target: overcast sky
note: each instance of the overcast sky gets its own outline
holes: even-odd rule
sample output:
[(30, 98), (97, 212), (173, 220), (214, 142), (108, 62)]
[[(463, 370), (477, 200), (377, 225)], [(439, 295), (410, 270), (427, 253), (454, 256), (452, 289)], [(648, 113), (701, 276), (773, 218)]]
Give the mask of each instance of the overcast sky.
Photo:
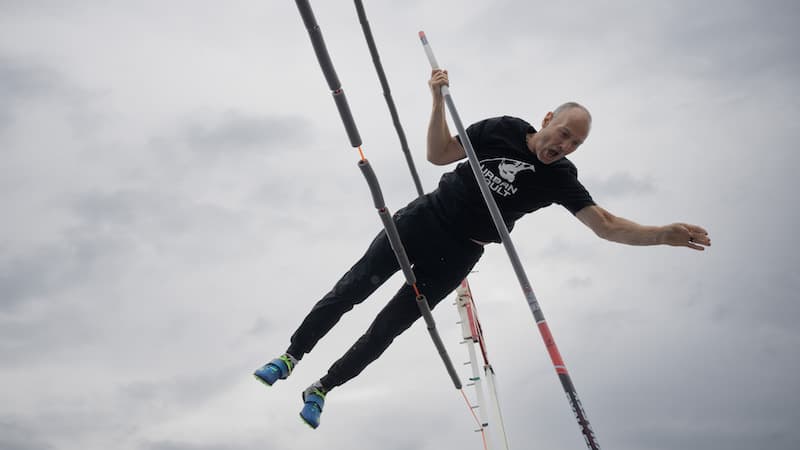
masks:
[[(0, 450), (140, 450), (481, 449), (474, 421), (447, 376), (422, 323), (417, 323), (363, 374), (330, 394), (319, 430), (312, 431), (299, 421), (300, 393), (352, 344), (403, 281), (399, 274), (338, 324), (287, 380), (269, 389), (252, 379), (251, 371), (284, 350), (301, 318), (362, 253), (381, 225), (294, 3), (286, 1), (0, 1)], [(397, 106), (426, 190), (448, 169), (424, 161), (424, 136), (430, 111), (429, 68), (416, 33), (425, 30), (442, 66), (450, 70), (451, 91), (465, 123), (507, 113), (539, 125), (544, 114), (565, 100), (582, 101), (594, 114), (593, 133), (572, 159), (596, 202), (613, 213), (645, 224), (696, 223), (709, 229), (714, 246), (702, 253), (682, 248), (621, 246), (598, 239), (561, 207), (553, 206), (520, 220), (512, 236), (602, 447), (613, 449), (793, 450), (800, 447), (800, 330), (797, 179), (800, 100), (800, 7), (796, 1), (599, 1), (562, 2), (433, 0), (365, 3)], [(577, 449), (585, 446), (502, 246), (492, 245), (470, 278), (485, 332), (512, 449)], [(312, 2), (389, 208), (396, 211), (416, 196), (351, 2)], [(468, 372), (452, 295), (435, 310), (438, 327), (465, 379)]]

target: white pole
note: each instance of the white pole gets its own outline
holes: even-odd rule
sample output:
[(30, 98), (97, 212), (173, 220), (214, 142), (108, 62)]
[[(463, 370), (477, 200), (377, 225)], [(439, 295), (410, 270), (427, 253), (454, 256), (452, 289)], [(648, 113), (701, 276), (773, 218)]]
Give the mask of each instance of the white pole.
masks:
[[(468, 334), (471, 338), (471, 358), (474, 354), (474, 344), (478, 343), (481, 348), (484, 362), (483, 366), (484, 378), (489, 395), (489, 401), (488, 406), (483, 406), (483, 418), (486, 422), (496, 424), (492, 428), (492, 435), (496, 435), (497, 431), (502, 437), (502, 446), (503, 450), (509, 450), (507, 435), (496, 389), (496, 379), (494, 370), (488, 360), (486, 345), (474, 300), (468, 283), (465, 279), (457, 289), (459, 310), (462, 315), (462, 330), (464, 330), (465, 340)], [(487, 405), (483, 400), (483, 388), (481, 388), (480, 405)], [(474, 367), (477, 367), (477, 363), (473, 362)]]
[(467, 344), (467, 347), (470, 359), (468, 363), (471, 367), (471, 371), (472, 375), (467, 385), (473, 385), (476, 393), (477, 403), (473, 408), (477, 408), (482, 428), (476, 431), (483, 431), (485, 435), (488, 450), (492, 449), (492, 441), (487, 412), (487, 408), (484, 396), (484, 391), (480, 374), (479, 365), (475, 348), (475, 343), (478, 337), (472, 332), (474, 331), (467, 310), (467, 304), (470, 300), (468, 292), (465, 286), (465, 281), (456, 289), (457, 295), (457, 304), (462, 332), (462, 343)]
[(484, 370), (491, 403), (494, 415), (496, 416), (499, 426), (500, 434), (503, 439), (503, 446), (504, 450), (509, 450), (509, 446), (503, 418), (497, 393), (496, 388), (495, 375), (494, 370), (488, 362), (484, 366)]

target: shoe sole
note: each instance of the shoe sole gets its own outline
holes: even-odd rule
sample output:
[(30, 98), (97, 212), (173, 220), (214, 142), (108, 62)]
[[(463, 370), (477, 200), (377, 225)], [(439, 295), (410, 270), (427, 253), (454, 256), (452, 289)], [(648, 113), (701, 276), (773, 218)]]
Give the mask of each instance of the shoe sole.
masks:
[(254, 378), (256, 379), (266, 386), (270, 387), (273, 385), (269, 383), (266, 380), (255, 374), (253, 374)]
[(312, 429), (316, 429), (319, 425), (318, 423), (316, 426), (311, 423), (300, 413), (299, 416), (301, 419), (303, 423), (304, 423)]

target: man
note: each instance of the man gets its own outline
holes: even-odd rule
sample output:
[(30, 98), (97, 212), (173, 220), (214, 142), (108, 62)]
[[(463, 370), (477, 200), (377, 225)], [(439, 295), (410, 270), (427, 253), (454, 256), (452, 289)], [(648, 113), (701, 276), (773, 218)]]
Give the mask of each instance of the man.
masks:
[[(592, 119), (587, 109), (576, 103), (566, 103), (545, 115), (539, 131), (523, 120), (507, 116), (485, 120), (468, 127), (467, 132), (481, 163), (481, 169), (509, 229), (523, 215), (555, 203), (563, 205), (601, 238), (629, 245), (669, 245), (701, 250), (710, 245), (709, 235), (702, 227), (680, 223), (661, 226), (644, 226), (612, 214), (597, 205), (578, 179), (576, 168), (566, 157), (577, 149), (588, 137)], [(441, 177), (437, 190), (416, 199), (395, 214), (394, 220), (416, 276), (418, 289), (427, 297), (431, 309), (452, 291), (470, 271), (483, 253), (483, 245), (500, 240), (468, 163), (464, 162)], [(375, 238), (363, 256), (312, 309), (292, 337), (286, 353), (257, 369), (254, 375), (268, 385), (289, 376), (298, 362), (338, 321), (342, 315), (364, 300), (400, 268), (385, 234), (382, 230)], [(412, 288), (405, 284), (378, 315), (364, 335), (329, 369), (328, 373), (303, 392), (304, 407), (299, 415), (313, 428), (318, 427), (326, 393), (356, 376), (370, 363), (379, 357), (395, 338), (420, 317)], [(427, 135), (427, 159), (435, 165), (446, 165), (466, 157), (459, 136), (451, 136), (445, 117), (445, 105), (440, 89), (449, 83), (447, 71), (434, 70), (429, 83), (433, 97), (433, 107)]]

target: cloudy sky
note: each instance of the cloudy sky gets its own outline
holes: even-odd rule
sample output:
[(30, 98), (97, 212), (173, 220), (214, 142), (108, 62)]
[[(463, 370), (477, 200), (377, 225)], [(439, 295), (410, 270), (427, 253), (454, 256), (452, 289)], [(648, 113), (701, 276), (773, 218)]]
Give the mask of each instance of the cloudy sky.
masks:
[[(323, 374), (365, 328), (403, 279), (398, 275), (347, 317), (306, 357), (291, 378), (269, 390), (252, 379), (251, 371), (282, 351), (302, 317), (362, 252), (380, 224), (294, 3), (286, 1), (0, 1), (0, 450), (120, 449), (125, 450), (297, 449), (481, 449), (473, 420), (447, 376), (422, 324), (416, 324), (362, 375), (330, 394), (320, 429), (312, 431), (299, 421), (300, 391)], [(424, 135), (430, 108), (429, 68), (416, 33), (425, 29), (441, 64), (451, 73), (451, 91), (465, 123), (507, 113), (538, 124), (546, 112), (567, 99), (585, 103), (595, 115), (592, 136), (572, 158), (597, 202), (616, 214), (653, 226), (684, 220), (708, 228), (714, 246), (702, 254), (682, 248), (622, 246), (602, 241), (557, 205), (520, 221), (512, 235), (602, 446), (617, 449), (796, 449), (800, 444), (800, 330), (797, 182), (800, 99), (800, 7), (793, 1), (552, 2), (397, 1), (365, 4), (424, 187), (430, 191), (445, 170), (424, 162)], [(493, 363), (511, 448), (571, 449), (585, 446), (502, 247), (493, 245), (470, 277)], [(398, 209), (416, 196), (351, 2), (317, 1), (313, 6), (390, 209)], [(456, 364), (467, 359), (451, 300), (434, 312)]]

